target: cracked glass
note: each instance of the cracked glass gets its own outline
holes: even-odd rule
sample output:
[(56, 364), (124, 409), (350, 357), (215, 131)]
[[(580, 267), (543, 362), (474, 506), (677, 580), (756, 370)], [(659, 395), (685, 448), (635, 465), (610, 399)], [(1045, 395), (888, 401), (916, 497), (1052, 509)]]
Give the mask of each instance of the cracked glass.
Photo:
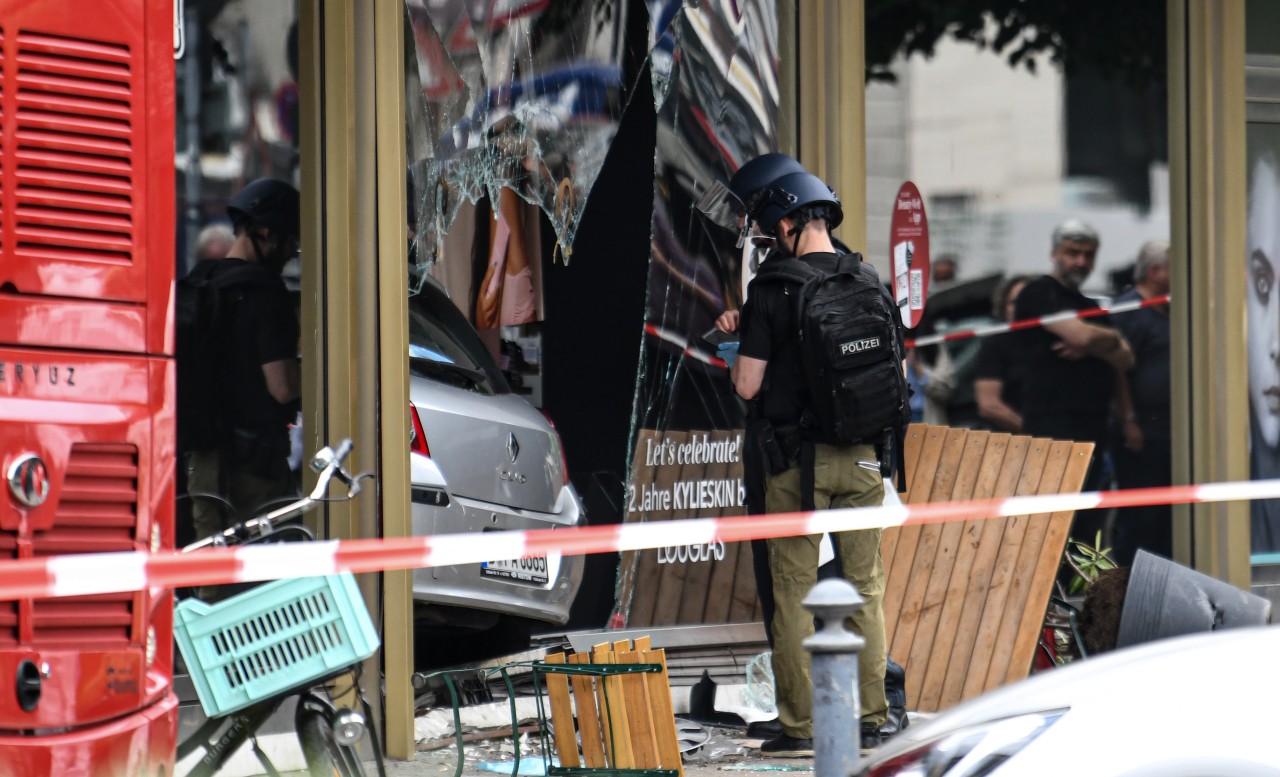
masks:
[[(772, 2), (686, 4), (671, 14), (671, 4), (650, 4), (655, 33), (650, 62), (657, 119), (654, 200), (646, 316), (633, 419), (635, 441), (626, 496), (627, 521), (733, 516), (746, 513), (743, 479), (744, 407), (734, 392), (727, 367), (709, 334), (722, 312), (740, 308), (753, 246), (737, 247), (737, 233), (708, 219), (693, 207), (707, 191), (724, 182), (743, 162), (777, 147), (776, 10)], [(750, 544), (710, 542), (624, 554), (620, 567), (614, 620), (632, 626), (741, 622), (759, 619)]]
[[(677, 0), (542, 0), (410, 0), (406, 2), (406, 76), (411, 294), (428, 282), (441, 286), (488, 342), (511, 378), (509, 352), (538, 356), (544, 318), (542, 276), (552, 262), (609, 262), (607, 254), (574, 258), (573, 243), (589, 198), (611, 196), (609, 191), (593, 191), (628, 107), (635, 100), (652, 100), (654, 112), (635, 112), (641, 121), (656, 121), (656, 145), (625, 149), (625, 153), (653, 155), (654, 179), (624, 183), (652, 193), (652, 210), (634, 214), (651, 225), (644, 319), (634, 321), (638, 347), (616, 358), (635, 358), (636, 370), (627, 472), (618, 514), (593, 516), (592, 522), (647, 521), (743, 514), (743, 410), (714, 344), (703, 338), (724, 310), (740, 308), (752, 247), (737, 247), (737, 235), (697, 213), (695, 202), (750, 158), (775, 149), (778, 104), (776, 8), (772, 0), (684, 2)], [(632, 625), (737, 622), (759, 619), (749, 548), (712, 543), (625, 554), (620, 561), (613, 621)], [(629, 53), (628, 40), (649, 48)]]

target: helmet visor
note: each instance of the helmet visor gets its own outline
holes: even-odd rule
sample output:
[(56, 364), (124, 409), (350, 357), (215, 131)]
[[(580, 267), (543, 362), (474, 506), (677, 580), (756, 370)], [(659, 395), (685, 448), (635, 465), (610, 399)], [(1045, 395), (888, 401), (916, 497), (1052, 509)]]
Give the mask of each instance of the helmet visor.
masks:
[(738, 197), (732, 193), (724, 183), (718, 180), (712, 182), (698, 199), (694, 207), (710, 221), (728, 230), (738, 231), (742, 228), (741, 220), (746, 212), (746, 207)]

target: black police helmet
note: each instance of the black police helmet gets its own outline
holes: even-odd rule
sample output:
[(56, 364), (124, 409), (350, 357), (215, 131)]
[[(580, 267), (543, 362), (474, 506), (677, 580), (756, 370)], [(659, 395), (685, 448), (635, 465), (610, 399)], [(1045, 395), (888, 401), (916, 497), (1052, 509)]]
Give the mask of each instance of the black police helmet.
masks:
[(298, 191), (288, 183), (276, 179), (260, 178), (248, 184), (233, 197), (227, 206), (227, 213), (238, 229), (243, 226), (256, 227), (266, 227), (276, 236), (298, 237), (300, 233), (300, 200)]
[(797, 160), (785, 154), (775, 152), (763, 154), (748, 161), (735, 172), (728, 182), (728, 188), (742, 203), (748, 203), (750, 196), (784, 175), (807, 171)]
[(828, 205), (829, 227), (833, 229), (842, 221), (843, 215), (839, 198), (822, 180), (808, 172), (798, 172), (785, 175), (768, 184), (749, 209), (749, 214), (765, 233), (772, 233), (781, 219), (806, 206)]

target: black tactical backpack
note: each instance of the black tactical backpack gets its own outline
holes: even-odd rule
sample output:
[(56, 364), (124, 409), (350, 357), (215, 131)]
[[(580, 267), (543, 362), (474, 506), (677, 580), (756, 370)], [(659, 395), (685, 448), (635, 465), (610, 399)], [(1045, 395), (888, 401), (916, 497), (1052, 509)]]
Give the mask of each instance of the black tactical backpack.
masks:
[[(795, 329), (800, 339), (802, 371), (809, 390), (809, 406), (800, 424), (807, 438), (835, 445), (866, 443), (895, 448), (892, 452), (901, 455), (901, 440), (910, 419), (909, 392), (903, 370), (899, 316), (883, 292), (876, 275), (863, 267), (860, 253), (840, 255), (835, 272), (826, 273), (796, 258), (775, 258), (761, 265), (756, 282), (785, 282), (799, 285), (795, 315)], [(889, 450), (881, 450), (885, 465), (890, 465)]]

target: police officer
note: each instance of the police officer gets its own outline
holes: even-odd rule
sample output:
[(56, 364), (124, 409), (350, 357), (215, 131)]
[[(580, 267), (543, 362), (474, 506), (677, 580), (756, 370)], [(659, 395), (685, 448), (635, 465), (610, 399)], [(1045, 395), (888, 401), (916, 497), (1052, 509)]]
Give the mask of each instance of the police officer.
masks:
[[(236, 236), (224, 259), (199, 261), (190, 275), (217, 287), (218, 309), (213, 325), (215, 332), (198, 357), (217, 361), (217, 386), (207, 400), (219, 420), (216, 446), (187, 452), (190, 492), (221, 495), (235, 508), (236, 516), (226, 516), (215, 501), (197, 498), (191, 507), (197, 539), (222, 530), (227, 518), (244, 519), (275, 498), (291, 497), (296, 491), (288, 460), (290, 448), (287, 426), (295, 417), (300, 395), (300, 369), (298, 359), (300, 327), (280, 271), (298, 251), (300, 226), (299, 195), (294, 187), (282, 181), (264, 178), (253, 181), (232, 198), (227, 208)], [(192, 395), (180, 387), (179, 403)]]
[[(800, 347), (794, 325), (794, 293), (783, 285), (753, 281), (744, 311), (728, 311), (716, 321), (721, 330), (741, 333), (740, 358), (726, 352), (737, 394), (758, 404), (750, 434), (756, 454), (768, 453), (761, 431), (796, 428), (805, 410), (808, 392), (799, 363)], [(817, 579), (818, 536), (804, 536), (768, 540), (769, 587), (756, 569), (762, 597), (770, 590), (776, 603), (772, 613), (773, 665), (781, 733), (761, 746), (762, 755), (776, 757), (812, 756), (812, 687), (803, 639), (813, 632), (812, 618), (799, 605)], [(829, 231), (843, 218), (839, 201), (823, 182), (805, 171), (789, 171), (742, 198), (746, 213), (743, 226), (756, 239), (774, 240), (777, 257), (795, 256), (822, 272), (834, 272), (840, 257)], [(859, 589), (867, 603), (853, 622), (868, 644), (859, 663), (863, 749), (878, 745), (888, 706), (884, 688), (886, 652), (882, 606), (884, 576), (879, 551), (879, 530), (836, 534), (843, 574)], [(883, 483), (874, 444), (835, 446), (818, 443), (812, 496), (817, 509), (875, 505), (883, 502)], [(771, 457), (782, 462), (763, 478), (765, 512), (791, 512), (802, 508), (801, 465), (785, 444)], [(759, 166), (790, 167), (775, 156)], [(749, 484), (757, 473), (747, 472)]]

